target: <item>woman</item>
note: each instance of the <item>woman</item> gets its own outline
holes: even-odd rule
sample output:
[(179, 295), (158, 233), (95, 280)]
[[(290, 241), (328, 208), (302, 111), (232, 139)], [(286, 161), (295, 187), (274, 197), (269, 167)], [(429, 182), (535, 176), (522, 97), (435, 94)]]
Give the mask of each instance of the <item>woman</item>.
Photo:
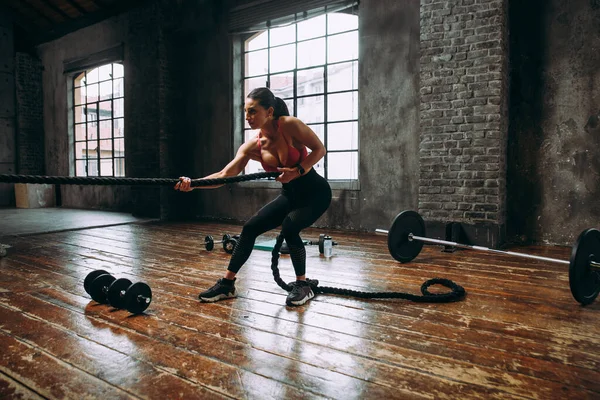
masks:
[[(308, 126), (298, 119), (290, 115), (285, 102), (276, 96), (267, 88), (257, 88), (250, 93), (245, 102), (246, 121), (252, 129), (259, 129), (257, 136), (241, 145), (234, 159), (220, 171), (207, 176), (203, 179), (210, 179), (236, 176), (243, 171), (249, 160), (255, 160), (261, 163), (266, 172), (278, 171), (282, 173), (275, 179), (282, 183), (282, 190), (279, 196), (259, 210), (243, 227), (241, 234), (223, 278), (219, 279), (213, 287), (199, 294), (201, 301), (212, 302), (236, 296), (235, 283), (237, 273), (250, 256), (258, 236), (281, 225), (283, 234), (290, 251), (290, 255), (296, 276), (296, 281), (286, 300), (288, 306), (300, 306), (315, 296), (306, 280), (305, 271), (306, 254), (304, 244), (299, 235), (301, 230), (312, 225), (327, 209), (331, 202), (331, 189), (327, 181), (312, 168), (326, 153), (325, 147), (318, 137)], [(191, 178), (181, 177), (179, 182), (174, 186), (176, 190), (191, 191)], [(215, 188), (223, 185), (197, 187), (193, 188)], [(309, 155), (307, 148), (311, 150)]]

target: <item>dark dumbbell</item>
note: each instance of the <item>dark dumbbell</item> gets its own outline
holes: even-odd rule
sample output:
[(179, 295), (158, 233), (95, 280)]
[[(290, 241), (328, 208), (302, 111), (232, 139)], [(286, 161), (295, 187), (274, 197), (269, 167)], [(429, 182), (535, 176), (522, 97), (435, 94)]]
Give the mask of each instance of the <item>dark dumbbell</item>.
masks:
[(224, 234), (221, 241), (215, 242), (211, 235), (207, 235), (204, 242), (206, 250), (211, 251), (214, 247), (214, 243), (223, 243), (223, 248), (227, 253), (232, 254), (235, 247), (239, 238), (239, 235), (232, 236), (228, 234)]
[(128, 279), (117, 279), (106, 271), (102, 270), (90, 272), (84, 281), (84, 287), (87, 293), (91, 296), (93, 300), (101, 304), (109, 304), (113, 307), (120, 309), (126, 309), (133, 314), (137, 314), (141, 313), (150, 305), (152, 298), (152, 293), (150, 288), (147, 284), (140, 282), (132, 284)]
[(121, 278), (114, 281), (107, 289), (107, 295), (108, 303), (113, 307), (120, 309), (125, 309), (133, 314), (140, 314), (150, 305), (152, 298), (152, 292), (149, 286), (142, 282), (132, 283), (129, 279)]

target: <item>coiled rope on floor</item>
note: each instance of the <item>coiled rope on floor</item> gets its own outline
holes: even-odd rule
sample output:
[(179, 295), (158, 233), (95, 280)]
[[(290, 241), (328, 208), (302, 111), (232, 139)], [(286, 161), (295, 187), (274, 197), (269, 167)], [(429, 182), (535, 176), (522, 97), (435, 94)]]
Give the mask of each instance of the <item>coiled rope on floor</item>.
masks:
[[(72, 177), (56, 176), (24, 175), (0, 174), (0, 183), (27, 183), (50, 184), (94, 185), (144, 185), (148, 186), (161, 185), (170, 185), (174, 186), (180, 180), (169, 178), (137, 178), (115, 177)], [(281, 174), (278, 172), (264, 172), (242, 175), (233, 177), (206, 179), (191, 179), (191, 187), (208, 186), (269, 178), (275, 178)]]
[[(336, 294), (361, 298), (391, 298), (404, 299), (416, 302), (440, 303), (455, 302), (461, 300), (465, 297), (466, 293), (465, 289), (461, 286), (448, 279), (440, 278), (433, 278), (424, 282), (421, 287), (421, 293), (424, 295), (416, 295), (408, 293), (396, 292), (364, 292), (340, 288), (322, 286), (318, 286), (318, 281), (311, 280), (307, 280), (315, 294)], [(281, 279), (278, 267), (279, 254), (284, 238), (280, 233), (277, 237), (276, 242), (272, 251), (271, 268), (275, 282), (284, 290), (288, 292), (292, 291), (292, 286), (286, 283)], [(432, 293), (427, 289), (431, 286), (437, 284), (444, 286), (452, 290), (450, 292), (442, 293)]]

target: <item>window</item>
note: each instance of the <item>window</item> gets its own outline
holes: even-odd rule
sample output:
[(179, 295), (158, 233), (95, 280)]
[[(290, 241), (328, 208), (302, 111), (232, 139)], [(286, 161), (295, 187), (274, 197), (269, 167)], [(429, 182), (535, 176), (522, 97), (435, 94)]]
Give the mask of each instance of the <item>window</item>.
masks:
[[(244, 42), (243, 59), (243, 100), (256, 87), (266, 86), (287, 103), (291, 115), (296, 116), (313, 129), (325, 145), (328, 151), (326, 157), (314, 166), (318, 173), (330, 180), (358, 180), (358, 16), (342, 12), (332, 12), (281, 27), (271, 28), (255, 34)], [(246, 169), (246, 173), (263, 172), (260, 162), (251, 161)], [(244, 140), (255, 137), (259, 131), (252, 130), (244, 120)]]
[(123, 65), (118, 63), (112, 63), (88, 70), (78, 74), (73, 78), (73, 118), (75, 138), (74, 142), (75, 176), (111, 176), (120, 177), (125, 176), (124, 129), (124, 74)]

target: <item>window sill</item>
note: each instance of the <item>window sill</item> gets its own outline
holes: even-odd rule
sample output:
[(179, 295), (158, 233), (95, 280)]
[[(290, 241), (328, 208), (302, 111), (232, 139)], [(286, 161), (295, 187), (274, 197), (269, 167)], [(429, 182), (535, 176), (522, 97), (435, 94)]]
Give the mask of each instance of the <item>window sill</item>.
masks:
[[(241, 187), (246, 188), (280, 189), (281, 189), (281, 183), (273, 180), (259, 180), (255, 181), (250, 181), (236, 183)], [(360, 191), (360, 180), (332, 180), (328, 182), (333, 190), (341, 190)]]

